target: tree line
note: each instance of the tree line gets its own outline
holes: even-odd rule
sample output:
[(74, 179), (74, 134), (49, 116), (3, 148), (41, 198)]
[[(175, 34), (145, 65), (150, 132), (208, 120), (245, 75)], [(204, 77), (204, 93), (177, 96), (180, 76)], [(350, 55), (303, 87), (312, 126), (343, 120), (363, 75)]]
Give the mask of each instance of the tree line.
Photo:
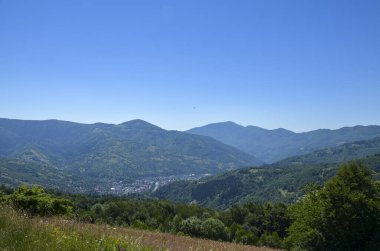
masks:
[(74, 195), (49, 192), (38, 186), (30, 187), (22, 186), (14, 191), (4, 187), (0, 188), (0, 200), (26, 212), (31, 215), (63, 215), (79, 221), (98, 224), (103, 223), (149, 230), (155, 230), (196, 237), (293, 250), (373, 250), (380, 245), (380, 184), (374, 180), (372, 170), (356, 162), (351, 162), (341, 166), (336, 176), (327, 181), (324, 186), (310, 185), (305, 189), (305, 194), (297, 203), (290, 205), (279, 203), (269, 203), (236, 205), (224, 211), (200, 207), (196, 205), (175, 203), (155, 199), (102, 196), (94, 196)]

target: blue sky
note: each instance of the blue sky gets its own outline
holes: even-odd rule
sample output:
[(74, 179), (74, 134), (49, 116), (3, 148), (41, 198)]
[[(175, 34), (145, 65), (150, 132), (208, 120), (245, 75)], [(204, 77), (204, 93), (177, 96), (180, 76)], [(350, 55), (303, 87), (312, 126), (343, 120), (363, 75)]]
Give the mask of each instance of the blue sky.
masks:
[(89, 123), (95, 122), (118, 123), (137, 118), (143, 119), (167, 129), (183, 130), (209, 123), (229, 120), (245, 125), (255, 125), (270, 129), (281, 127), (297, 131), (357, 125), (380, 124), (380, 1), (352, 0), (276, 0), (185, 1), (133, 0), (32, 0), (28, 1), (0, 0), (0, 117), (27, 119), (59, 119)]

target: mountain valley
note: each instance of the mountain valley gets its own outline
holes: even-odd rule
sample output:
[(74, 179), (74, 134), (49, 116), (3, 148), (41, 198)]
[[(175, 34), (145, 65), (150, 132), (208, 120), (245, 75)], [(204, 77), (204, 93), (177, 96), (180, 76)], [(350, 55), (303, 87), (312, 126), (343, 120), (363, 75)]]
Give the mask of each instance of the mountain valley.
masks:
[(260, 160), (248, 154), (210, 138), (176, 131), (167, 131), (141, 120), (135, 120), (117, 125), (100, 123), (92, 124), (82, 124), (57, 120), (37, 121), (31, 121), (0, 119), (0, 181), (5, 184), (14, 186), (23, 183), (36, 183), (67, 191), (86, 192), (94, 192), (94, 188), (98, 187), (103, 191), (109, 191), (116, 184), (130, 184), (139, 179), (155, 177), (214, 174), (247, 166), (263, 164)]

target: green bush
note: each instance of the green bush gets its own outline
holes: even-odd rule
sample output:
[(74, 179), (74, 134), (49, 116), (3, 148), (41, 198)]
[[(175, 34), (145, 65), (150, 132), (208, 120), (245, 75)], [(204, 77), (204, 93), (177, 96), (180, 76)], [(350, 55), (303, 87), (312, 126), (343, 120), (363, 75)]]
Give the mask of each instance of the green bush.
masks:
[(202, 237), (204, 237), (215, 240), (226, 240), (227, 238), (227, 229), (223, 222), (217, 219), (211, 218), (207, 218), (201, 225), (201, 233)]
[(25, 185), (23, 185), (12, 194), (5, 198), (11, 204), (17, 208), (23, 210), (32, 215), (67, 215), (72, 213), (73, 207), (73, 203), (69, 200), (62, 198), (53, 197), (53, 196), (45, 192), (43, 188), (39, 186), (34, 186), (30, 188)]
[(184, 220), (180, 223), (179, 230), (184, 233), (188, 235), (195, 236), (201, 236), (202, 222), (202, 220), (195, 216), (193, 216)]

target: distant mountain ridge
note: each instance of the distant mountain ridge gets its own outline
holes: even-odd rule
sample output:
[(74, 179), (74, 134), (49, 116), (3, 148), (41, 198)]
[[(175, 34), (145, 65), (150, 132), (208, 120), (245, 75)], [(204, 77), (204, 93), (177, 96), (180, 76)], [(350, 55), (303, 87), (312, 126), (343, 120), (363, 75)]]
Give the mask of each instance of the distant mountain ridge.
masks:
[(198, 181), (180, 181), (169, 184), (158, 189), (154, 195), (161, 199), (166, 199), (184, 203), (195, 202), (203, 206), (225, 209), (237, 203), (270, 201), (285, 202), (293, 202), (297, 200), (302, 193), (302, 189), (305, 185), (315, 182), (321, 184), (335, 174), (340, 164), (349, 160), (358, 159), (370, 167), (380, 175), (380, 137), (371, 140), (354, 142), (335, 147), (320, 150), (301, 156), (289, 158), (272, 164), (259, 167), (244, 168), (205, 178)]
[[(92, 124), (83, 124), (57, 120), (35, 121), (0, 119), (0, 157), (5, 158), (1, 171), (0, 177), (7, 175), (7, 180), (17, 179), (17, 173), (10, 169), (17, 169), (17, 164), (23, 167), (23, 171), (36, 175), (44, 176), (37, 168), (43, 166), (49, 174), (53, 174), (55, 170), (59, 170), (59, 174), (66, 179), (75, 179), (80, 176), (85, 180), (92, 180), (87, 184), (90, 188), (95, 182), (103, 184), (109, 181), (130, 180), (140, 177), (166, 175), (201, 173), (217, 173), (251, 165), (259, 165), (263, 162), (250, 155), (239, 150), (208, 137), (176, 131), (167, 131), (142, 120), (133, 120), (117, 125), (100, 123)], [(28, 177), (20, 174), (20, 177)]]
[(345, 127), (336, 130), (324, 129), (301, 133), (296, 133), (282, 128), (269, 130), (254, 126), (248, 126), (244, 127), (233, 122), (224, 122), (220, 123), (215, 123), (204, 126), (191, 129), (186, 132), (199, 135), (208, 136), (227, 144), (233, 146), (262, 160), (268, 163), (272, 163), (289, 157), (303, 155), (321, 149), (328, 147), (333, 147), (347, 143), (362, 140), (368, 140), (380, 136), (380, 126), (363, 126)]

